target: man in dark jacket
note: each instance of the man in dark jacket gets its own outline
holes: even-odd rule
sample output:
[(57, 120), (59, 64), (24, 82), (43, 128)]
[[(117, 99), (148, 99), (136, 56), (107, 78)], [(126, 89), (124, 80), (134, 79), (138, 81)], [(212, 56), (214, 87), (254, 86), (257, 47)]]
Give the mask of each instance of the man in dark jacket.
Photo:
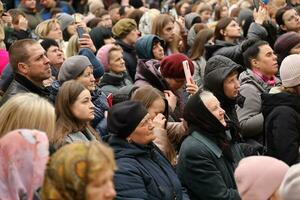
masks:
[(51, 71), (50, 67), (49, 60), (46, 56), (45, 51), (41, 45), (37, 41), (30, 39), (23, 39), (25, 40), (20, 40), (13, 43), (9, 50), (10, 59), (10, 63), (15, 75), (14, 79), (5, 93), (1, 101), (1, 105), (6, 102), (9, 98), (18, 93), (31, 92), (44, 97), (48, 97), (49, 91), (44, 87), (43, 82), (51, 77)]
[(300, 128), (300, 71), (299, 67), (300, 61), (300, 55), (294, 54), (286, 57), (283, 61), (280, 68), (280, 74), (282, 81), (282, 86), (279, 91), (279, 93), (273, 94), (266, 94), (262, 95), (262, 113), (265, 119), (264, 125), (265, 129), (265, 138), (267, 149), (267, 154), (283, 161), (290, 165), (295, 164), (299, 162)]
[(124, 59), (128, 74), (129, 74), (132, 80), (134, 80), (135, 75), (136, 71), (137, 60), (135, 47), (134, 45), (138, 38), (140, 33), (137, 29), (137, 25), (135, 21), (132, 19), (126, 18), (120, 20), (113, 26), (112, 31), (113, 34), (116, 39), (116, 44), (120, 45), (124, 52), (123, 53)]

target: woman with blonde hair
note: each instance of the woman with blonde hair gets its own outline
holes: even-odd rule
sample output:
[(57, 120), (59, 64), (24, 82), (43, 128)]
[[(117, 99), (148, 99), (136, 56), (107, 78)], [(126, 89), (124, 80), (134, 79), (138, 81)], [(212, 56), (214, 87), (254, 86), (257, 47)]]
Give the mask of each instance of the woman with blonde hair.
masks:
[(94, 200), (98, 199), (105, 200), (112, 200), (116, 196), (116, 192), (114, 188), (113, 178), (114, 172), (116, 169), (116, 164), (114, 158), (113, 151), (108, 146), (95, 141), (88, 143), (75, 143), (67, 145), (58, 150), (55, 154), (53, 154), (45, 172), (45, 177), (41, 192), (41, 199), (46, 200), (58, 199), (71, 200), (77, 199), (80, 200)]
[(0, 138), (8, 132), (17, 129), (21, 129), (25, 128), (30, 129), (37, 129), (47, 133), (49, 135), (53, 135), (55, 128), (55, 113), (54, 108), (46, 99), (42, 98), (35, 94), (31, 93), (21, 93), (23, 94), (18, 94), (12, 97), (11, 99), (1, 106), (0, 111), (1, 118), (0, 119)]
[(43, 39), (48, 38), (56, 40), (60, 40), (60, 42), (63, 38), (62, 31), (60, 27), (60, 25), (57, 19), (49, 19), (47, 20), (46, 20), (37, 25), (35, 32), (39, 37)]

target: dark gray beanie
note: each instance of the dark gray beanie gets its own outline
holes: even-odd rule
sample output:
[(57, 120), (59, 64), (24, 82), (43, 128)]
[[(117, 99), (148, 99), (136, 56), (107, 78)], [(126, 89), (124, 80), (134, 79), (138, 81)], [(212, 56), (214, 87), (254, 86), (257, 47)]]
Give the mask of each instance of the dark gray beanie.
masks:
[(75, 79), (89, 66), (93, 67), (92, 66), (92, 65), (88, 58), (85, 56), (79, 55), (75, 55), (77, 56), (73, 56), (66, 59), (62, 65), (59, 71), (58, 78), (58, 80), (62, 83), (69, 80)]
[(59, 13), (57, 17), (58, 20), (60, 24), (61, 30), (64, 31), (70, 24), (74, 22), (74, 18), (70, 15), (66, 13)]

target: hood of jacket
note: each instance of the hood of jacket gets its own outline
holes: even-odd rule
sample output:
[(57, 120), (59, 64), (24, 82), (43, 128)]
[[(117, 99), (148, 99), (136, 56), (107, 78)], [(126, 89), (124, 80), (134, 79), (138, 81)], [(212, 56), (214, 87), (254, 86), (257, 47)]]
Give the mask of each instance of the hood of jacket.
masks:
[(163, 78), (158, 69), (159, 69), (160, 65), (159, 61), (152, 59), (148, 61), (140, 59), (138, 61), (137, 69), (135, 77), (135, 81), (144, 81), (148, 83), (154, 87), (161, 91), (166, 90), (170, 90), (168, 84), (164, 78)]
[(272, 112), (273, 109), (279, 106), (287, 106), (292, 108), (298, 112), (299, 114), (300, 112), (300, 96), (299, 96), (285, 92), (280, 92), (282, 93), (272, 94), (263, 94), (261, 95), (262, 101), (262, 112), (264, 116), (265, 117)]
[(230, 59), (226, 57), (220, 55), (216, 55), (211, 58), (207, 61), (205, 69), (204, 84), (204, 89), (205, 89), (209, 90), (214, 93), (214, 94), (222, 104), (236, 100), (229, 99), (224, 92), (223, 85), (224, 81), (228, 75), (234, 71), (241, 73), (244, 69), (242, 66), (236, 63)]
[(136, 52), (138, 56), (138, 58), (143, 59), (150, 60), (148, 59), (153, 59), (154, 57), (152, 52), (153, 44), (154, 41), (158, 41), (162, 44), (163, 44), (163, 40), (161, 40), (158, 36), (150, 34), (141, 37), (137, 40), (135, 44)]

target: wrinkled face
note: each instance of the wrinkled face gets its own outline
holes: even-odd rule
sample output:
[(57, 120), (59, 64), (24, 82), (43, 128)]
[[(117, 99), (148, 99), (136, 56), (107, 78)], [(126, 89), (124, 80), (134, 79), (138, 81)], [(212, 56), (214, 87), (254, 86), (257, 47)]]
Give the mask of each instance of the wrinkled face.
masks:
[(173, 41), (174, 37), (174, 22), (171, 21), (163, 28), (160, 36), (164, 41), (169, 43)]
[(136, 42), (139, 37), (140, 33), (137, 29), (135, 29), (131, 31), (126, 37), (126, 41), (127, 41), (129, 45), (133, 46)]
[(176, 91), (182, 88), (186, 83), (186, 79), (184, 78), (165, 78), (168, 83), (168, 84), (172, 90), (172, 91)]
[(208, 21), (211, 17), (212, 16), (212, 12), (208, 10), (206, 10), (200, 13), (201, 20), (203, 23), (207, 23)]
[(129, 136), (130, 139), (134, 142), (138, 144), (142, 144), (145, 145), (150, 143), (155, 140), (156, 136), (153, 131), (154, 128), (151, 116), (149, 115), (151, 114), (147, 114), (139, 124), (136, 128)]
[(59, 24), (57, 23), (53, 23), (50, 28), (50, 30), (47, 36), (46, 37), (51, 39), (58, 40), (62, 40), (63, 38), (62, 32)]
[(122, 51), (112, 51), (108, 54), (110, 55), (109, 58), (109, 67), (110, 71), (111, 71), (118, 74), (119, 73), (124, 72), (126, 71), (125, 62), (123, 58), (123, 54)]
[(113, 177), (114, 173), (111, 169), (107, 169), (107, 170), (103, 172), (94, 178), (94, 180), (87, 184), (86, 191), (87, 199), (92, 200), (112, 200), (115, 198), (116, 194), (116, 192), (114, 188)]
[(93, 73), (93, 68), (90, 66), (86, 68), (83, 72), (76, 80), (80, 82), (80, 83), (84, 85), (84, 87), (90, 91), (90, 92), (95, 90), (96, 86), (95, 79)]
[(55, 46), (50, 46), (46, 53), (47, 56), (50, 62), (50, 66), (51, 65), (55, 67), (60, 67), (64, 61), (64, 56), (63, 52), (59, 47)]
[(103, 15), (101, 18), (101, 21), (97, 24), (103, 27), (110, 28), (112, 28), (112, 20), (110, 15), (108, 13), (107, 15)]
[(257, 70), (264, 75), (268, 77), (272, 76), (276, 74), (278, 70), (277, 56), (274, 53), (273, 49), (268, 45), (263, 45), (259, 47), (259, 53), (256, 59), (254, 59), (255, 65)]
[(217, 99), (217, 98), (213, 96), (210, 96), (206, 98), (203, 101), (203, 102), (206, 107), (225, 127), (226, 125), (225, 119), (224, 117), (225, 111), (220, 107), (220, 103)]
[(156, 99), (153, 103), (152, 103), (148, 109), (148, 114), (149, 112), (150, 116), (152, 119), (156, 117), (156, 115), (158, 115), (160, 113), (164, 113), (165, 109), (165, 103), (163, 99), (161, 98)]
[(152, 54), (153, 52), (154, 59), (161, 60), (164, 58), (164, 51), (163, 47), (162, 47), (160, 42), (158, 42), (154, 44), (152, 50)]
[(25, 64), (25, 68), (22, 71), (23, 73), (26, 77), (34, 82), (40, 83), (45, 80), (51, 77), (51, 72), (49, 60), (46, 56), (46, 52), (40, 44), (34, 44), (26, 47), (26, 51), (30, 52), (30, 56)]
[(23, 6), (24, 4), (24, 7), (31, 9), (35, 9), (36, 5), (36, 0), (25, 0)]
[(296, 31), (300, 30), (300, 19), (299, 15), (295, 9), (289, 9), (291, 10), (287, 10), (282, 16), (282, 20), (283, 18), (284, 25), (281, 25), (281, 28), (286, 31)]
[(71, 111), (74, 116), (74, 117), (83, 122), (88, 122), (94, 119), (94, 105), (91, 100), (91, 95), (89, 91), (90, 90), (84, 89), (77, 98), (73, 105), (71, 107)]
[(234, 71), (228, 75), (224, 80), (223, 83), (223, 87), (224, 93), (228, 98), (233, 99), (237, 97), (239, 92), (240, 87), (240, 83), (238, 78), (238, 74), (239, 75), (237, 71)]
[(239, 25), (236, 21), (232, 20), (226, 27), (224, 30), (224, 37), (233, 38), (233, 39), (240, 38), (241, 36), (241, 29)]

